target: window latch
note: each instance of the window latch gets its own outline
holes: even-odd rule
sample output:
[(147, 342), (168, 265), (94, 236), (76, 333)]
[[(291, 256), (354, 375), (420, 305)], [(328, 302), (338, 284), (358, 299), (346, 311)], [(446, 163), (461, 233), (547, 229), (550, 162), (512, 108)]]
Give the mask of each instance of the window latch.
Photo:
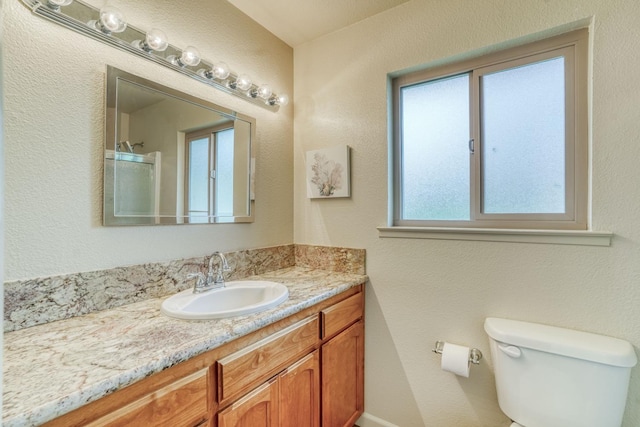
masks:
[(471, 139), (470, 139), (468, 143), (469, 151), (472, 154), (474, 154), (475, 150), (475, 142), (473, 138)]

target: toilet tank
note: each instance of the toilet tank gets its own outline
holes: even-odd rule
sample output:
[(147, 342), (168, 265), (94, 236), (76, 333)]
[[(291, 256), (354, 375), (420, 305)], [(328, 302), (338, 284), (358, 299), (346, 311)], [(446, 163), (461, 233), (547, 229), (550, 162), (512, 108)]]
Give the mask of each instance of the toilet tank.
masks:
[(490, 338), (490, 347), (494, 367), (497, 393), (501, 410), (514, 421), (526, 427), (620, 427), (624, 414), (631, 369), (637, 362), (636, 354), (629, 342), (620, 339), (589, 333), (538, 324), (498, 318), (486, 318), (484, 327)]

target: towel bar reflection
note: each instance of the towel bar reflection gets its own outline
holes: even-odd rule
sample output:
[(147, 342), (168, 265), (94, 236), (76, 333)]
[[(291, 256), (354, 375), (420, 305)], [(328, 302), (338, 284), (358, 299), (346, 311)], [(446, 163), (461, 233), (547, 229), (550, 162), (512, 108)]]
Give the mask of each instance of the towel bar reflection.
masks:
[[(469, 362), (475, 365), (479, 365), (480, 361), (483, 357), (482, 353), (479, 349), (475, 348), (471, 348), (469, 354)], [(435, 348), (431, 350), (437, 354), (442, 354), (445, 342), (443, 341), (435, 341)]]

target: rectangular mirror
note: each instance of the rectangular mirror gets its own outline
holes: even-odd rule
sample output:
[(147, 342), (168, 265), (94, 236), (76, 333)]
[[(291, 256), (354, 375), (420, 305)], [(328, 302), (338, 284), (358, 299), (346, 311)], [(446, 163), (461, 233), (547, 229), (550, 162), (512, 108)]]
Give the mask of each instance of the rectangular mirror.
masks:
[(142, 78), (108, 66), (106, 90), (106, 129), (104, 175), (104, 225), (144, 225), (254, 222), (252, 195), (253, 166), (251, 145), (255, 132), (255, 119)]

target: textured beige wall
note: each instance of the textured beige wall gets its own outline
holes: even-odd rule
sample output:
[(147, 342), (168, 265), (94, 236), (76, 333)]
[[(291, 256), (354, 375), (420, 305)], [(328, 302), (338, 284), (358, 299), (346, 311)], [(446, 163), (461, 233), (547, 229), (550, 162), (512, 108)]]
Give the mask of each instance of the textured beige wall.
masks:
[[(640, 209), (638, 160), (640, 156), (640, 84), (636, 74), (640, 68), (640, 3), (635, 0), (568, 0), (558, 1), (526, 0), (436, 1), (416, 0), (294, 49), (295, 114), (294, 137), (294, 239), (296, 243), (358, 247), (367, 249), (367, 271), (371, 279), (367, 289), (366, 364), (366, 411), (401, 427), (492, 427), (509, 425), (497, 406), (492, 372), (487, 362), (473, 369), (469, 380), (439, 370), (439, 359), (429, 351), (437, 339), (478, 347), (489, 356), (488, 342), (482, 326), (486, 316), (500, 316), (592, 331), (627, 339), (638, 349), (640, 336)], [(594, 16), (593, 69), (592, 227), (616, 233), (611, 248), (534, 244), (395, 239), (379, 239), (376, 227), (387, 224), (388, 171), (387, 74), (573, 23)], [(352, 148), (352, 195), (351, 199), (310, 200), (305, 196), (304, 151), (348, 143)], [(640, 426), (640, 367), (633, 370), (624, 427)]]
[[(226, 251), (292, 243), (293, 109), (290, 105), (275, 113), (199, 83), (173, 71), (97, 42), (34, 15), (18, 0), (5, 3), (2, 12), (2, 25), (4, 32), (4, 76), (6, 175), (6, 280), (22, 279), (203, 255), (218, 250)], [(101, 226), (102, 156), (104, 109), (104, 83), (107, 64), (242, 112), (257, 119), (257, 160), (256, 221), (252, 224), (106, 228)], [(158, 27), (166, 32), (171, 43), (180, 47), (196, 45), (205, 59), (226, 61), (234, 70), (249, 73), (257, 82), (268, 82), (279, 92), (292, 93), (293, 53), (291, 48), (225, 1), (192, 0), (187, 4), (165, 0), (122, 1), (114, 0), (109, 3), (120, 8), (131, 23), (140, 28)], [(102, 0), (93, 0), (93, 5), (102, 6)]]

